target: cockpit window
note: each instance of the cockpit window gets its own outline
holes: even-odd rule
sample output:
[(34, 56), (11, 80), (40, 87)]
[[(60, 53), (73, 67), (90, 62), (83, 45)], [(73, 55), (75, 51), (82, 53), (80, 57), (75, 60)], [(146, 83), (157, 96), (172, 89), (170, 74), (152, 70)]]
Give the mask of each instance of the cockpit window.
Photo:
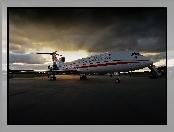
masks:
[(131, 56), (136, 55), (140, 56), (142, 54), (134, 52), (131, 54)]

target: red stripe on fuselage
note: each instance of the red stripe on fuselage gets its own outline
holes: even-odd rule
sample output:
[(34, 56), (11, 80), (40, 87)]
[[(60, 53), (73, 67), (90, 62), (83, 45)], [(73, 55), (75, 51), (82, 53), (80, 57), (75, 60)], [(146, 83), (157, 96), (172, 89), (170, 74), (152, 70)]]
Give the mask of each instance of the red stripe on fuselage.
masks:
[(87, 67), (97, 67), (97, 65), (90, 65)]
[(97, 66), (107, 66), (107, 64), (97, 64)]
[(109, 62), (111, 63), (99, 64), (91, 65), (87, 66), (83, 66), (75, 67), (76, 68), (84, 68), (93, 67), (104, 66), (113, 65), (122, 64), (135, 63), (141, 63), (137, 61), (138, 62), (132, 61), (128, 61), (130, 62), (117, 62), (113, 63)]
[(79, 68), (88, 68), (90, 66), (82, 66)]
[(106, 63), (106, 65), (117, 65), (117, 63)]

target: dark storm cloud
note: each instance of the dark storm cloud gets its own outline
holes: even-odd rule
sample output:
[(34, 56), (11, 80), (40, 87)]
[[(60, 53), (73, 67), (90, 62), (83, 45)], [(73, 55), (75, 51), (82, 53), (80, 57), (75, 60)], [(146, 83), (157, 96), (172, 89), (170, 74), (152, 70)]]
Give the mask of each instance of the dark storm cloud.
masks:
[(20, 63), (35, 64), (44, 64), (45, 61), (46, 63), (46, 59), (42, 58), (44, 57), (39, 56), (38, 57), (36, 53), (31, 53), (29, 54), (24, 54), (26, 55), (22, 54), (9, 54), (9, 64), (16, 63)]
[[(123, 50), (134, 50), (142, 52), (166, 52), (166, 8), (18, 8), (11, 8), (9, 14), (10, 43), (18, 45), (25, 45), (25, 49), (30, 48), (41, 50), (40, 48), (51, 47), (57, 50), (69, 51), (84, 50), (91, 52), (103, 52)], [(13, 48), (9, 50), (13, 52)]]

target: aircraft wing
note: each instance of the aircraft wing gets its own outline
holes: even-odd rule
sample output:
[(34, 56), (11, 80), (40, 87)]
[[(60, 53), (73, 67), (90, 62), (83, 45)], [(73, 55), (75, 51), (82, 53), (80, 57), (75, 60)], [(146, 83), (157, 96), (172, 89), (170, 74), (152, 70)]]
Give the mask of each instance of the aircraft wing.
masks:
[(42, 70), (43, 71), (37, 70), (33, 70), (36, 72), (46, 72), (51, 73), (49, 72), (62, 73), (74, 73), (81, 72), (81, 70), (75, 69), (60, 69), (58, 70), (53, 69), (49, 70), (44, 70), (46, 71)]
[(74, 69), (61, 69), (59, 70), (48, 70), (48, 72), (53, 72), (62, 73), (63, 71), (63, 73), (76, 72), (80, 72), (80, 70)]
[(34, 73), (36, 71), (32, 70), (9, 70), (9, 73)]
[(56, 70), (50, 69), (52, 70), (49, 69), (47, 70), (10, 70), (9, 73), (35, 73), (44, 72), (51, 73), (49, 72), (63, 73), (74, 73), (81, 72), (81, 70), (77, 69), (62, 69)]

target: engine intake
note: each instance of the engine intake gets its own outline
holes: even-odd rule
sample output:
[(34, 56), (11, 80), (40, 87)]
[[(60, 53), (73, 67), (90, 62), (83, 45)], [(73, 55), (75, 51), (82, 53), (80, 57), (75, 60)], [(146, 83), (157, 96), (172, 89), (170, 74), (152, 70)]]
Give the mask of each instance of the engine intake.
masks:
[(65, 62), (65, 57), (61, 57), (61, 61), (64, 62)]

